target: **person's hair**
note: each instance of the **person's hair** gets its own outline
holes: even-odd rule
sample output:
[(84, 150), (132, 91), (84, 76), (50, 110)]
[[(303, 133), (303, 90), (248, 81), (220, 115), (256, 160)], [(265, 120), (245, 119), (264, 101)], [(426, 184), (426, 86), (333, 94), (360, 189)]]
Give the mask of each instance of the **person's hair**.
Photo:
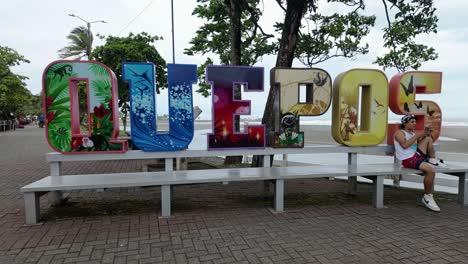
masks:
[(404, 129), (404, 125), (409, 122), (413, 119), (417, 121), (417, 117), (414, 115), (406, 115), (402, 117), (401, 123), (400, 125), (400, 129)]

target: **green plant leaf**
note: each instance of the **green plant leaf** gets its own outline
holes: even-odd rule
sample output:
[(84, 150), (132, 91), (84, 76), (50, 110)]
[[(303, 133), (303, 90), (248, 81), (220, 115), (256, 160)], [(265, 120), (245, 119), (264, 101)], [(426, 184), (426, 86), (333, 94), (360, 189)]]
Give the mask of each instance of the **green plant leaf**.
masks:
[(67, 114), (63, 114), (59, 116), (54, 118), (52, 121), (52, 122), (57, 123), (67, 123), (65, 122), (66, 120), (69, 124), (71, 122), (70, 119), (70, 115), (69, 113)]
[(55, 110), (59, 110), (65, 112), (70, 112), (70, 110), (69, 106), (57, 105), (53, 106), (55, 105), (51, 106), (47, 109), (48, 111), (49, 112)]
[(50, 80), (49, 83), (47, 91), (47, 95), (49, 98), (49, 96), (55, 99), (56, 97), (67, 89), (68, 89), (68, 81), (60, 81)]
[(65, 97), (54, 101), (51, 106), (52, 108), (52, 106), (56, 106), (61, 105), (61, 104), (70, 102), (70, 98), (69, 97)]
[(89, 70), (93, 72), (95, 75), (100, 76), (108, 76), (109, 73), (108, 72), (104, 67), (98, 64), (92, 64), (89, 66)]
[(108, 96), (111, 91), (111, 84), (109, 79), (101, 79), (99, 80), (94, 80), (93, 79), (92, 84), (96, 92), (96, 96), (103, 97), (103, 99), (107, 96)]

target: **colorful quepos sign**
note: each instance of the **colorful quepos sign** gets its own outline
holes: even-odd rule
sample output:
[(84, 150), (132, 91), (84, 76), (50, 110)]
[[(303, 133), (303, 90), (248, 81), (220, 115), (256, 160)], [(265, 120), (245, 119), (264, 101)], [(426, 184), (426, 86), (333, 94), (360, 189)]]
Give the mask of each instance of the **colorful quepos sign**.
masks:
[[(332, 136), (338, 143), (350, 146), (370, 146), (380, 144), (387, 135), (387, 143), (393, 144), (393, 133), (398, 125), (388, 123), (388, 109), (397, 114), (413, 114), (419, 116), (418, 131), (429, 125), (432, 129), (432, 136), (436, 141), (440, 134), (441, 122), (441, 109), (435, 102), (416, 100), (416, 94), (441, 93), (442, 73), (413, 71), (396, 75), (389, 81), (382, 71), (370, 69), (353, 69), (338, 75), (333, 82), (327, 71), (316, 68), (272, 68), (270, 74), (270, 84), (275, 93), (273, 114), (274, 118), (274, 128), (268, 128), (262, 125), (247, 126), (244, 131), (235, 131), (235, 116), (251, 114), (252, 101), (236, 99), (235, 88), (240, 87), (246, 92), (264, 92), (264, 69), (260, 67), (228, 66), (206, 66), (206, 82), (211, 85), (213, 131), (206, 137), (208, 149), (264, 148), (267, 144), (275, 148), (302, 148), (304, 144), (304, 133), (300, 131), (299, 116), (316, 116), (324, 114), (332, 104)], [(102, 63), (91, 61), (74, 61), (60, 60), (47, 65), (43, 75), (43, 101), (46, 118), (46, 135), (49, 145), (55, 150), (65, 154), (110, 153), (127, 151), (127, 141), (118, 139), (119, 123), (117, 78), (111, 69)], [(192, 85), (197, 82), (197, 66), (186, 64), (168, 64), (169, 131), (162, 133), (157, 129), (155, 66), (151, 63), (125, 62), (122, 66), (122, 79), (129, 85), (131, 131), (132, 143), (144, 151), (174, 151), (186, 149), (194, 136), (193, 97)]]

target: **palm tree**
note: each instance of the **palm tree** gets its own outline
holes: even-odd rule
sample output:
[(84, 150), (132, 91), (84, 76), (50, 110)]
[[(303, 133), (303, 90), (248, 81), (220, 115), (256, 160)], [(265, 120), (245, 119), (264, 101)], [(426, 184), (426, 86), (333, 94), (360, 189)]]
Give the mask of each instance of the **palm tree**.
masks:
[(67, 46), (59, 50), (59, 58), (67, 58), (74, 57), (71, 59), (80, 59), (86, 56), (89, 61), (91, 58), (91, 54), (93, 39), (93, 35), (91, 31), (87, 28), (83, 26), (80, 26), (73, 29), (67, 37), (71, 41), (70, 45)]

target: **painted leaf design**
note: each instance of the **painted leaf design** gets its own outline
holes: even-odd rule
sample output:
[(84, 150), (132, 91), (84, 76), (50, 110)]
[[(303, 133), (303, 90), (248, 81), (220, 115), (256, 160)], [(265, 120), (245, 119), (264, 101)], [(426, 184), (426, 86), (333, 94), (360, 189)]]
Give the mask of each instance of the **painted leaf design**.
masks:
[(100, 76), (108, 76), (108, 73), (106, 69), (102, 66), (98, 64), (92, 64), (89, 66), (89, 70), (95, 75)]

